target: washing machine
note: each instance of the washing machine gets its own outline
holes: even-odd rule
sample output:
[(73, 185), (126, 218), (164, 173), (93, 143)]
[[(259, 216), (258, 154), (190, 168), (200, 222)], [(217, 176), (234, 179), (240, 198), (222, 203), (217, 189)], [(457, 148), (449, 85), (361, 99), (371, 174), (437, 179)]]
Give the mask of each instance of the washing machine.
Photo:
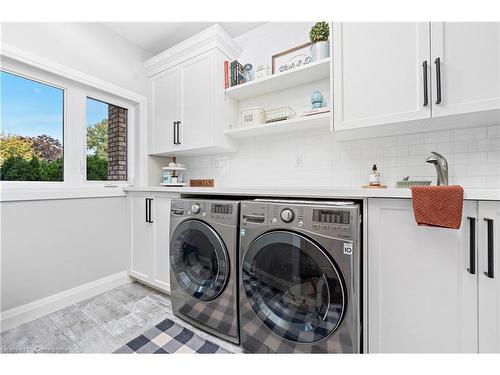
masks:
[(255, 353), (359, 353), (362, 347), (361, 294), (361, 206), (355, 202), (274, 200), (242, 201), (240, 225), (240, 336), (244, 351)]
[(170, 265), (171, 299), (174, 314), (205, 331), (234, 343), (239, 343), (238, 316), (238, 242), (239, 202), (222, 200), (184, 199), (173, 199), (171, 206)]

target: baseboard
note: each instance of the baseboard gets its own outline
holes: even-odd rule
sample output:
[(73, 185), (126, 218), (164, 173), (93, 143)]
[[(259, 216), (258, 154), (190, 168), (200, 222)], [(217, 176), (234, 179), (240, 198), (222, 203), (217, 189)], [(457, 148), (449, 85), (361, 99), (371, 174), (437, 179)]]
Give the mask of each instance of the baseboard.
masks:
[(13, 328), (43, 316), (59, 310), (81, 301), (92, 297), (114, 288), (128, 283), (133, 282), (126, 271), (122, 271), (59, 293), (35, 301), (0, 313), (0, 332)]

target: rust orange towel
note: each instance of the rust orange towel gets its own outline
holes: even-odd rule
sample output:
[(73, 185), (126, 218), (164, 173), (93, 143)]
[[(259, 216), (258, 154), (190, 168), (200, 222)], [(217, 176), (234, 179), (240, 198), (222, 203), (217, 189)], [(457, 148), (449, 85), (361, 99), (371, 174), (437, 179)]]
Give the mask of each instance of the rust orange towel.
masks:
[(463, 205), (463, 188), (460, 186), (416, 186), (411, 187), (412, 197), (412, 202), (415, 219), (418, 225), (432, 226), (455, 229), (459, 229), (461, 225)]

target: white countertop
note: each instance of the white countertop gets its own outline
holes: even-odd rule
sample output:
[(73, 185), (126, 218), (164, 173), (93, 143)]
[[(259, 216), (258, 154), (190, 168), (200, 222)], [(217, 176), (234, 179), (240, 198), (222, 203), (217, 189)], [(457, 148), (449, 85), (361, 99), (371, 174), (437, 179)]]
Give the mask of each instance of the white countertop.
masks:
[[(148, 192), (167, 192), (181, 194), (199, 194), (249, 196), (286, 197), (315, 198), (407, 198), (411, 198), (411, 193), (410, 189), (404, 188), (371, 189), (355, 188), (294, 188), (272, 187), (225, 187), (205, 188), (183, 187), (161, 187), (132, 187), (124, 188), (125, 191)], [(464, 189), (464, 199), (471, 200), (500, 200), (500, 189)]]

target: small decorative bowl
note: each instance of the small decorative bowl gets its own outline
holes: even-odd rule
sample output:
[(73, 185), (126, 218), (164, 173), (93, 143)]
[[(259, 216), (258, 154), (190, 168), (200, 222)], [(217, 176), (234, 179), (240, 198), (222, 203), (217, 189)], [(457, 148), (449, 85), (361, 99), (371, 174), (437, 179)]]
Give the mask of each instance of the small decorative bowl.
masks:
[(412, 181), (408, 180), (404, 180), (402, 181), (397, 181), (397, 187), (400, 188), (408, 188), (414, 186), (427, 186), (431, 185), (432, 181), (428, 180), (418, 180)]

